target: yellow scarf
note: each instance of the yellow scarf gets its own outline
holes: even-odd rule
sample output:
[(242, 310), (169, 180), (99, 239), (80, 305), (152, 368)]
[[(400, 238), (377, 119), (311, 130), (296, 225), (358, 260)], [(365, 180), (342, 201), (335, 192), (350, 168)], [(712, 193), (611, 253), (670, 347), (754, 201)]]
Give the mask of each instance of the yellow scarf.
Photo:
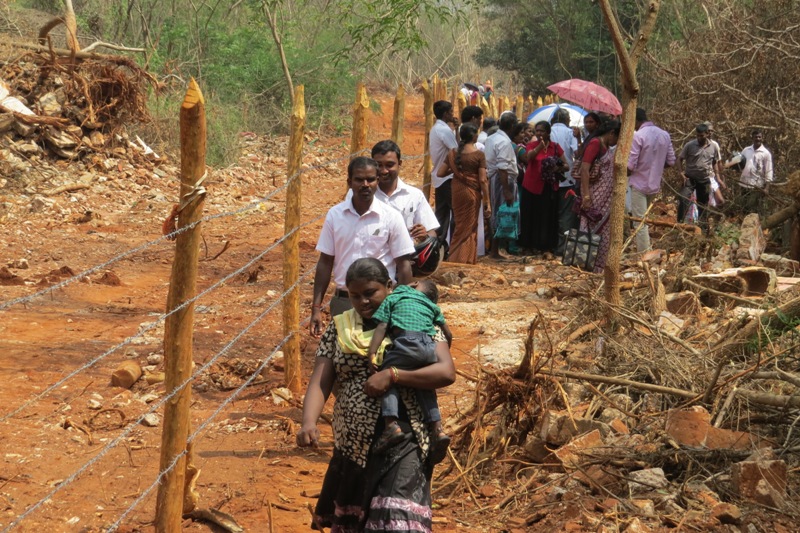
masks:
[[(355, 310), (351, 309), (334, 317), (334, 320), (337, 332), (337, 341), (342, 352), (355, 354), (366, 356), (373, 334), (373, 330), (367, 331), (363, 331), (363, 319)], [(386, 348), (391, 342), (387, 335), (381, 344), (372, 362), (378, 367), (382, 364), (384, 352)]]

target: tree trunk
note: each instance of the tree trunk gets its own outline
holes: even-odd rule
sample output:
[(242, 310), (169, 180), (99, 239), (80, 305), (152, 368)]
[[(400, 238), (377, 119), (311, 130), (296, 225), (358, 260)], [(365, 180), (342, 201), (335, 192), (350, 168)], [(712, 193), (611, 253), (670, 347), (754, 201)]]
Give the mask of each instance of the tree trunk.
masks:
[(604, 270), (605, 280), (605, 299), (612, 304), (611, 309), (621, 303), (620, 288), (620, 265), (623, 249), (623, 225), (625, 220), (624, 205), (627, 186), (627, 166), (635, 125), (635, 117), (639, 88), (636, 72), (637, 65), (655, 25), (660, 5), (660, 0), (650, 0), (647, 14), (634, 43), (629, 52), (609, 0), (599, 0), (602, 13), (610, 32), (621, 68), (621, 79), (623, 88), (622, 101), (623, 110), (621, 130), (614, 161), (614, 181), (610, 219), (610, 239), (608, 256)]

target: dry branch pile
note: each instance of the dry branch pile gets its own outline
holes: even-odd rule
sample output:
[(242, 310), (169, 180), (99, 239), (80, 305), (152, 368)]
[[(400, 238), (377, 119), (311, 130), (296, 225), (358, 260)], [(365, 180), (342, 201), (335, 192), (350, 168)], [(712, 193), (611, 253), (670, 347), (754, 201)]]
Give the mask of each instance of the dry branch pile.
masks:
[(86, 58), (64, 57), (51, 50), (35, 52), (20, 47), (21, 52), (15, 58), (0, 65), (0, 133), (15, 140), (34, 141), (59, 157), (73, 159), (88, 153), (120, 145), (125, 124), (149, 121), (146, 105), (146, 94), (152, 77), (128, 57), (88, 54)]
[[(473, 406), (449, 423), (454, 436), (454, 452), (449, 471), (459, 475), (436, 490), (439, 498), (464, 490), (481, 512), (491, 508), (498, 513), (498, 527), (521, 532), (534, 524), (542, 530), (641, 531), (682, 526), (702, 530), (759, 524), (758, 530), (781, 530), (799, 519), (791, 504), (800, 496), (795, 469), (800, 449), (800, 336), (800, 280), (797, 262), (762, 252), (766, 243), (756, 214), (747, 216), (735, 246), (726, 246), (710, 263), (688, 255), (687, 248), (671, 255), (659, 250), (627, 264), (622, 273), (629, 283), (622, 306), (611, 309), (600, 298), (600, 286), (579, 297), (579, 316), (563, 329), (554, 331), (552, 323), (537, 316), (530, 325), (524, 357), (518, 367), (499, 371), (488, 370), (473, 378), (477, 387)], [(683, 265), (705, 263), (705, 271)], [(769, 519), (758, 509), (770, 509)]]

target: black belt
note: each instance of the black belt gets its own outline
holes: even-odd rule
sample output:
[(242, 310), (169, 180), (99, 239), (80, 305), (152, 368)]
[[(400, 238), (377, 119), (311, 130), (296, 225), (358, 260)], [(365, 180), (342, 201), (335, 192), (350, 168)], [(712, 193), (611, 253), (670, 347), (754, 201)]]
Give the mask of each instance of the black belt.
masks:
[(349, 298), (349, 294), (347, 290), (341, 289), (336, 289), (334, 292), (334, 296), (342, 298)]

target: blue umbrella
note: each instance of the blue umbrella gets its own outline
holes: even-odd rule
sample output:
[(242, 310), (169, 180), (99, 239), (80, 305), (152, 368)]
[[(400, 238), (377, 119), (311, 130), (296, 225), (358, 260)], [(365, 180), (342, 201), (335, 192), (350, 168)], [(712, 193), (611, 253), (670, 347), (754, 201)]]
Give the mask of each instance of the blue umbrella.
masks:
[(544, 121), (550, 122), (555, 111), (559, 108), (566, 109), (570, 115), (570, 127), (583, 127), (583, 118), (588, 112), (579, 106), (563, 103), (559, 104), (550, 104), (539, 108), (529, 115), (527, 121), (530, 125), (535, 125), (537, 122)]

